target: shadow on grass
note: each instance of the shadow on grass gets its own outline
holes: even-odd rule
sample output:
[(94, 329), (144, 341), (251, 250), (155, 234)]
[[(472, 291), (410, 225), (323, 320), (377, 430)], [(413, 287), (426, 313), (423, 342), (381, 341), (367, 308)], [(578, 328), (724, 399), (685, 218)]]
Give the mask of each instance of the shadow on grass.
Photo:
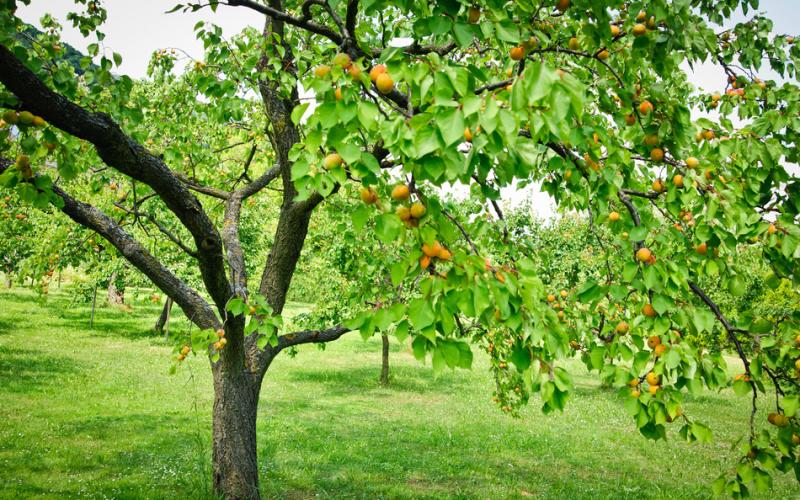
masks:
[(16, 326), (14, 322), (10, 321), (2, 320), (0, 320), (0, 335), (8, 335), (11, 331)]
[[(111, 416), (98, 415), (58, 422), (58, 444), (32, 443), (22, 439), (8, 441), (3, 447), (19, 455), (28, 455), (27, 460), (17, 461), (15, 489), (31, 496), (83, 496), (109, 498), (211, 498), (210, 438), (207, 429), (198, 429), (192, 415), (157, 415), (136, 413)], [(29, 481), (25, 478), (39, 475), (32, 472), (47, 472), (47, 483)], [(45, 447), (52, 453), (43, 453)]]
[(34, 291), (27, 289), (13, 288), (11, 289), (5, 289), (0, 292), (0, 296), (4, 302), (18, 303), (23, 304), (40, 304), (40, 297)]
[(352, 397), (354, 392), (365, 393), (375, 392), (374, 396), (388, 395), (388, 391), (420, 393), (419, 394), (436, 392), (465, 390), (470, 387), (473, 382), (466, 377), (460, 377), (458, 371), (443, 373), (435, 377), (431, 368), (422, 366), (413, 367), (405, 366), (395, 366), (390, 368), (390, 383), (388, 387), (381, 386), (378, 382), (380, 367), (376, 362), (374, 367), (368, 366), (356, 368), (295, 369), (287, 370), (287, 378), (292, 381), (297, 382), (323, 385), (326, 396), (341, 396)]
[(2, 391), (7, 392), (25, 393), (32, 391), (38, 386), (57, 382), (55, 375), (78, 372), (81, 367), (76, 361), (70, 358), (48, 355), (36, 350), (12, 348), (5, 348), (0, 351), (0, 378), (3, 382)]

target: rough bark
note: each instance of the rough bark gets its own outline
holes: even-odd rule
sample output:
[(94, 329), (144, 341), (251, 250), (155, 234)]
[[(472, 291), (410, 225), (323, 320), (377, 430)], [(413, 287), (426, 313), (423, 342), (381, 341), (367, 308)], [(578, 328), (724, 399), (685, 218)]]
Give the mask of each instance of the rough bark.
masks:
[(165, 325), (167, 325), (171, 311), (173, 300), (169, 297), (167, 297), (162, 311), (157, 320), (154, 328), (156, 332), (160, 334), (164, 332)]
[(115, 270), (109, 278), (107, 290), (107, 300), (110, 305), (117, 306), (124, 304), (124, 288), (119, 288), (116, 286), (116, 282), (118, 274)]
[(258, 398), (260, 383), (258, 379), (249, 375), (241, 366), (231, 368), (220, 362), (215, 365), (213, 370), (215, 397), (213, 411), (212, 460), (213, 466), (213, 489), (227, 499), (259, 499), (256, 434), (256, 425)]
[(382, 333), (382, 367), (380, 377), (380, 383), (385, 386), (389, 384), (389, 347), (390, 347), (388, 335)]
[(224, 307), (231, 295), (231, 288), (226, 276), (220, 235), (201, 205), (188, 189), (172, 172), (159, 156), (153, 154), (125, 133), (108, 114), (87, 110), (50, 89), (6, 47), (0, 43), (0, 82), (23, 102), (25, 109), (43, 117), (52, 125), (73, 136), (91, 142), (95, 147), (99, 157), (109, 166), (151, 187), (193, 236), (198, 253), (198, 262), (205, 287), (213, 299), (221, 315), (225, 314)]

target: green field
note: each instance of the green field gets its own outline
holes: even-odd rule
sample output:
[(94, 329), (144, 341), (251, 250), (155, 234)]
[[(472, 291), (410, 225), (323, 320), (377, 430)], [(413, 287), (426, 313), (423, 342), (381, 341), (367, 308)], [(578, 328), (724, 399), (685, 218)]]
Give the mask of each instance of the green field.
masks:
[[(726, 392), (688, 400), (686, 414), (702, 418), (714, 430), (714, 444), (681, 443), (674, 428), (667, 443), (647, 441), (639, 435), (615, 392), (602, 389), (575, 363), (578, 385), (563, 415), (543, 416), (535, 400), (519, 420), (502, 415), (490, 401), (492, 386), (485, 357), (478, 355), (473, 370), (449, 372), (435, 378), (430, 367), (418, 364), (406, 347), (393, 342), (391, 387), (378, 386), (380, 339), (363, 342), (357, 334), (349, 334), (323, 351), (304, 345), (295, 359), (283, 355), (274, 363), (264, 383), (259, 412), (259, 457), (263, 493), (269, 497), (388, 497), (691, 498), (711, 496), (710, 482), (736, 462), (730, 444), (747, 428), (748, 400)], [(198, 498), (209, 497), (211, 384), (208, 361), (196, 356), (173, 376), (168, 375), (171, 349), (150, 331), (160, 306), (134, 303), (132, 312), (99, 308), (94, 330), (88, 327), (89, 307), (71, 307), (67, 295), (57, 294), (43, 302), (26, 289), (0, 291), (0, 469), (0, 498), (83, 496), (125, 498)], [(800, 498), (800, 488), (792, 476), (777, 477), (771, 497)], [(176, 313), (173, 328), (186, 330), (188, 324)]]

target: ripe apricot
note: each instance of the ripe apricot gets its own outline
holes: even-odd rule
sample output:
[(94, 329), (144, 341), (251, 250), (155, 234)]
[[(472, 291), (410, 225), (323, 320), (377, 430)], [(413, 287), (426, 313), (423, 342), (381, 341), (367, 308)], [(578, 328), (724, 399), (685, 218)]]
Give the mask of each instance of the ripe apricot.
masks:
[(558, 10), (563, 13), (564, 12), (570, 7), (570, 0), (557, 0), (556, 5), (557, 10)]
[(405, 222), (411, 219), (411, 214), (409, 208), (405, 206), (399, 206), (396, 210), (396, 214), (399, 218), (401, 221)]
[(315, 68), (314, 73), (316, 77), (321, 78), (325, 77), (329, 74), (331, 69), (330, 66), (326, 65), (320, 65)]
[(632, 28), (632, 32), (634, 36), (639, 37), (645, 35), (647, 32), (647, 28), (644, 24), (638, 23)]
[(616, 222), (620, 220), (620, 215), (618, 212), (614, 211), (613, 211), (609, 213), (608, 220), (611, 222)]
[(652, 256), (652, 252), (646, 247), (641, 247), (636, 253), (636, 258), (641, 262), (649, 262), (649, 261)]
[(473, 135), (469, 127), (466, 127), (464, 131), (464, 137), (467, 142), (472, 142), (473, 136)]
[(382, 64), (374, 65), (370, 71), (369, 75), (372, 82), (376, 82), (379, 75), (383, 74), (387, 72), (386, 66)]
[(693, 169), (697, 168), (699, 165), (699, 160), (694, 157), (690, 157), (686, 159), (685, 163), (688, 168)]
[(664, 151), (660, 148), (655, 148), (651, 150), (650, 155), (651, 160), (658, 162), (662, 161), (664, 157)]
[(410, 207), (410, 211), (413, 218), (418, 219), (422, 218), (426, 214), (426, 210), (425, 206), (418, 202), (416, 202)]
[(343, 68), (348, 68), (351, 64), (351, 59), (349, 55), (345, 53), (338, 53), (333, 59), (333, 64), (334, 64)]
[(695, 249), (696, 253), (697, 253), (701, 255), (706, 255), (707, 253), (708, 246), (706, 242), (699, 243), (701, 244), (696, 245)]
[(576, 51), (580, 49), (580, 45), (579, 40), (575, 37), (571, 37), (568, 42), (568, 48), (571, 50)]
[(629, 329), (629, 324), (624, 321), (620, 321), (615, 328), (615, 332), (620, 335), (624, 335), (628, 333)]
[(368, 205), (373, 204), (377, 201), (377, 194), (373, 190), (369, 188), (363, 187), (360, 191), (360, 195), (361, 199), (364, 203)]
[(641, 114), (646, 115), (650, 113), (654, 110), (654, 108), (651, 102), (647, 100), (646, 100), (644, 101), (643, 101), (639, 104), (638, 109)]
[(362, 71), (361, 67), (357, 64), (352, 64), (347, 70), (351, 77), (355, 79), (359, 79), (362, 72)]
[(658, 314), (652, 305), (652, 304), (648, 303), (643, 306), (642, 311), (643, 314), (648, 317), (654, 317)]
[(523, 47), (521, 46), (515, 46), (510, 50), (509, 55), (512, 60), (517, 61), (521, 60), (523, 59), (525, 55), (525, 51)]
[(685, 185), (684, 184), (683, 176), (679, 174), (676, 174), (673, 178), (673, 183), (676, 187), (681, 188)]
[(653, 335), (648, 338), (647, 343), (648, 347), (652, 349), (654, 349), (656, 346), (661, 345), (661, 340), (659, 336)]
[(600, 60), (605, 60), (609, 58), (610, 54), (608, 50), (604, 49), (597, 53), (596, 57)]
[(655, 356), (660, 357), (667, 351), (668, 347), (668, 346), (664, 344), (660, 344), (655, 347), (654, 352)]
[(651, 371), (646, 376), (646, 380), (648, 384), (652, 386), (656, 386), (659, 384), (660, 380), (660, 376), (657, 374)]
[(432, 245), (425, 243), (424, 242), (421, 248), (424, 255), (429, 257), (433, 257), (437, 256), (439, 249), (437, 242)]
[(390, 76), (386, 73), (382, 73), (377, 76), (375, 83), (376, 86), (379, 91), (384, 94), (390, 94), (394, 88), (394, 82)]
[(396, 201), (404, 201), (409, 199), (410, 195), (410, 191), (408, 186), (404, 185), (398, 185), (393, 188), (391, 195), (392, 199)]
[(331, 153), (326, 156), (323, 161), (323, 165), (326, 170), (330, 170), (339, 166), (343, 163), (342, 157), (337, 153)]
[(419, 262), (422, 269), (425, 269), (429, 267), (431, 262), (431, 258), (429, 256), (425, 255), (420, 258)]

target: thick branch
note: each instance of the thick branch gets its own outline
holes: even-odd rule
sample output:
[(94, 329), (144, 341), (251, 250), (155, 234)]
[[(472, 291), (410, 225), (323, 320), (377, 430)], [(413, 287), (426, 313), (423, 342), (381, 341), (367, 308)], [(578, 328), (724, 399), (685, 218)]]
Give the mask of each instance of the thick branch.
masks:
[[(99, 234), (108, 241), (133, 265), (144, 274), (160, 289), (177, 303), (192, 322), (201, 328), (218, 328), (220, 324), (211, 306), (197, 293), (170, 271), (112, 219), (94, 206), (84, 203), (73, 198), (56, 185), (52, 191), (64, 201), (63, 212), (77, 223)], [(0, 160), (0, 173), (4, 172), (12, 163), (6, 160)]]
[(301, 28), (313, 33), (323, 36), (331, 40), (338, 45), (342, 45), (343, 39), (339, 34), (327, 27), (319, 24), (309, 19), (296, 17), (290, 15), (285, 12), (252, 0), (228, 0), (227, 4), (231, 6), (241, 6), (249, 8), (265, 15), (275, 20)]
[(43, 117), (53, 125), (69, 134), (93, 143), (102, 161), (123, 173), (150, 186), (191, 233), (199, 250), (199, 262), (205, 285), (221, 312), (230, 295), (230, 287), (225, 276), (220, 235), (198, 201), (161, 160), (127, 135), (107, 114), (88, 111), (48, 88), (37, 76), (20, 62), (6, 46), (0, 44), (0, 81), (23, 102), (24, 108)]
[(234, 295), (245, 298), (247, 294), (247, 276), (244, 255), (239, 235), (239, 228), (242, 200), (242, 196), (236, 193), (226, 201), (221, 235), (225, 247), (227, 264), (230, 270), (230, 279)]
[(182, 173), (176, 172), (175, 176), (191, 190), (217, 198), (225, 200), (230, 197), (230, 193), (221, 189), (209, 186), (202, 185), (190, 179)]
[(355, 31), (357, 16), (358, 12), (359, 0), (349, 0), (347, 6), (345, 24), (346, 31), (348, 36), (354, 38), (355, 36)]
[(307, 330), (285, 334), (279, 337), (279, 344), (273, 349), (277, 352), (291, 346), (309, 343), (323, 343), (336, 340), (346, 333), (350, 330), (342, 325), (337, 326), (324, 330)]

